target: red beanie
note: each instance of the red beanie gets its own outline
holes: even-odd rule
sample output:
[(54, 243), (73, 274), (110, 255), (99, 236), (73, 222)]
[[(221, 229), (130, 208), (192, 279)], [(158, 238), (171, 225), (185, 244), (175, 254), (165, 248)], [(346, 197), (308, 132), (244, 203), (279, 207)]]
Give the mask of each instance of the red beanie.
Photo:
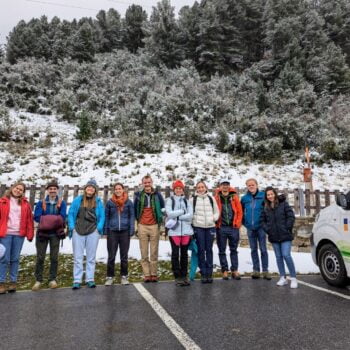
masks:
[(179, 187), (183, 189), (185, 188), (185, 187), (182, 181), (181, 180), (177, 180), (173, 182), (172, 187), (174, 191), (175, 189), (175, 188)]

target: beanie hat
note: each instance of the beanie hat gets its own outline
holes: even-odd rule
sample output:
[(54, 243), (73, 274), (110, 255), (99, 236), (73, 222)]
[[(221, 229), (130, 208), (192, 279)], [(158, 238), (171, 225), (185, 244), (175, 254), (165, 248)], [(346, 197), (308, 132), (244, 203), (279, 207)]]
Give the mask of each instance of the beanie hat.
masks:
[(185, 187), (182, 181), (181, 180), (177, 180), (173, 182), (172, 187), (174, 191), (175, 189), (175, 188), (179, 187), (183, 189), (185, 188)]
[(90, 186), (94, 187), (97, 192), (98, 190), (98, 186), (96, 180), (92, 179), (90, 179), (84, 187), (84, 191), (88, 186)]
[(56, 187), (58, 190), (59, 186), (57, 182), (57, 181), (54, 180), (47, 183), (49, 184), (46, 185), (46, 189), (48, 189), (50, 187)]

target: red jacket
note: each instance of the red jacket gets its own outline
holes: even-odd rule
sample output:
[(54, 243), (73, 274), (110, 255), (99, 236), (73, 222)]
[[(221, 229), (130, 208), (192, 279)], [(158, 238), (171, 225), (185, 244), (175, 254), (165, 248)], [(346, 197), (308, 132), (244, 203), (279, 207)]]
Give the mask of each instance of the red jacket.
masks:
[[(23, 197), (21, 203), (21, 211), (20, 232), (20, 236), (27, 237), (28, 240), (32, 240), (34, 236), (34, 228), (32, 210), (30, 205), (26, 198)], [(10, 209), (10, 199), (6, 197), (2, 197), (0, 200), (0, 238), (6, 237), (8, 220)]]
[[(235, 188), (231, 187), (229, 189), (229, 193), (233, 195), (231, 203), (231, 206), (234, 213), (234, 217), (233, 219), (232, 226), (235, 228), (240, 228), (242, 223), (243, 213), (242, 207), (240, 202), (239, 197), (236, 192)], [(216, 223), (216, 227), (220, 228), (221, 227), (222, 219), (221, 212), (222, 214), (222, 203), (220, 199), (220, 195), (221, 191), (220, 189), (217, 189), (215, 193), (215, 199), (219, 208), (220, 216)]]

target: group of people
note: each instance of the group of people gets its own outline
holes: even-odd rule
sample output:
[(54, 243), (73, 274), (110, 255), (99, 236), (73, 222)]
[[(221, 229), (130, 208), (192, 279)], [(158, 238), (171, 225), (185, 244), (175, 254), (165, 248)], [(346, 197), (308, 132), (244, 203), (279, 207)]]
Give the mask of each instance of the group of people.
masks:
[[(147, 175), (142, 178), (142, 189), (135, 193), (133, 203), (128, 197), (128, 193), (120, 182), (113, 186), (113, 194), (104, 207), (102, 200), (98, 197), (98, 188), (95, 180), (91, 180), (84, 186), (83, 193), (74, 199), (67, 213), (67, 204), (59, 196), (59, 184), (55, 181), (49, 182), (46, 187), (46, 197), (36, 203), (33, 216), (31, 207), (24, 195), (26, 189), (25, 184), (19, 182), (13, 185), (0, 200), (0, 294), (16, 291), (20, 255), (25, 237), (31, 242), (34, 237), (34, 221), (38, 223), (35, 238), (37, 256), (35, 270), (35, 282), (31, 290), (38, 290), (42, 287), (44, 263), (48, 245), (50, 249), (49, 288), (58, 288), (57, 280), (58, 258), (60, 242), (67, 232), (72, 241), (74, 262), (72, 288), (76, 290), (81, 288), (84, 274), (84, 255), (86, 256), (85, 281), (88, 288), (96, 288), (95, 279), (96, 252), (101, 235), (107, 237), (108, 260), (105, 286), (114, 284), (116, 253), (120, 250), (120, 266), (121, 284), (128, 285), (128, 253), (131, 237), (136, 233), (139, 240), (141, 256), (141, 264), (145, 283), (158, 282), (158, 251), (160, 235), (160, 227), (164, 223), (171, 246), (171, 264), (176, 284), (180, 286), (189, 286), (188, 271), (188, 253), (189, 247), (197, 252), (199, 269), (202, 283), (213, 283), (213, 244), (216, 237), (223, 280), (233, 279), (240, 280), (238, 251), (241, 224), (247, 228), (253, 266), (252, 278), (272, 280), (268, 268), (268, 257), (266, 237), (271, 241), (275, 254), (280, 276), (277, 286), (288, 285), (285, 268), (285, 262), (290, 274), (290, 288), (297, 288), (296, 272), (291, 253), (295, 216), (285, 197), (277, 194), (275, 188), (269, 187), (260, 192), (256, 179), (251, 178), (246, 181), (247, 193), (240, 199), (238, 194), (227, 179), (221, 179), (214, 195), (210, 194), (204, 181), (199, 181), (196, 185), (194, 195), (187, 199), (184, 192), (185, 186), (181, 180), (174, 181), (172, 185), (173, 194), (165, 200), (160, 192), (154, 188), (151, 176)], [(229, 267), (226, 251), (228, 243), (230, 254), (230, 265)]]

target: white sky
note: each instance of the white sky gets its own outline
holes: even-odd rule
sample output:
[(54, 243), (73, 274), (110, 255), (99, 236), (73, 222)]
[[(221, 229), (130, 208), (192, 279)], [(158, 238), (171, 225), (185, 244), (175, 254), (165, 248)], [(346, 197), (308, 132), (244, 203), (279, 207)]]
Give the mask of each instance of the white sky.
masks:
[[(115, 8), (123, 17), (127, 8), (133, 3), (140, 5), (150, 14), (152, 10), (152, 6), (156, 5), (157, 0), (0, 0), (0, 44), (6, 43), (6, 38), (15, 25), (22, 19), (28, 21), (33, 18), (39, 18), (43, 15), (47, 16), (50, 21), (55, 15), (61, 19), (73, 20), (73, 18), (90, 17), (95, 17), (99, 10), (104, 9)], [(195, 0), (172, 0), (171, 3), (175, 8), (176, 13), (184, 6), (193, 4)]]

